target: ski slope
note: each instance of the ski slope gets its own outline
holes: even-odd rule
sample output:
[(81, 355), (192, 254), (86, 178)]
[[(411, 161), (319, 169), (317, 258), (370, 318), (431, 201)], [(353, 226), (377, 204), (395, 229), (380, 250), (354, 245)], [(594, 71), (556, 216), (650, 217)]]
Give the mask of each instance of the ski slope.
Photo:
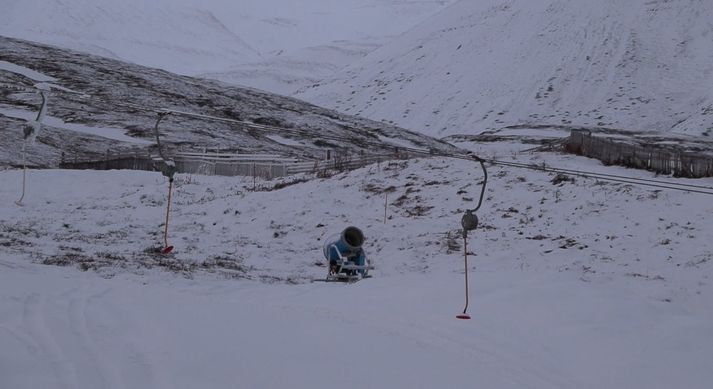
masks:
[(318, 85), (301, 90), (296, 97), (349, 113), (386, 121), (434, 136), (479, 133), (519, 124), (556, 124), (707, 135), (713, 134), (713, 30), (713, 2), (700, 0), (654, 1), (648, 0), (617, 1), (557, 0), (464, 1), (452, 5)]
[[(712, 379), (713, 341), (711, 286), (713, 244), (708, 237), (711, 203), (707, 195), (655, 190), (583, 179), (555, 184), (548, 173), (492, 168), (481, 216), (481, 227), (470, 235), (471, 321), (455, 320), (463, 307), (463, 260), (458, 228), (463, 210), (477, 202), (481, 172), (475, 163), (435, 158), (374, 166), (265, 191), (252, 191), (253, 180), (199, 176), (178, 176), (168, 241), (176, 247), (173, 257), (158, 257), (154, 250), (160, 247), (167, 182), (156, 172), (31, 170), (25, 208), (14, 205), (22, 172), (8, 169), (0, 174), (0, 387), (124, 388), (267, 387), (318, 388), (408, 387), (569, 388), (707, 388)], [(375, 264), (374, 277), (351, 285), (309, 282), (326, 274), (321, 255), (323, 239), (351, 224), (366, 233), (365, 249)], [(601, 166), (595, 161), (570, 156), (522, 153), (525, 144), (499, 143), (477, 146), (462, 144), (487, 157), (514, 157), (521, 161), (652, 178), (650, 173)], [(711, 186), (711, 179), (693, 181), (665, 179)], [(384, 194), (388, 192), (388, 220), (384, 223)], [(257, 188), (271, 188), (275, 183), (257, 181)]]
[[(0, 35), (44, 43), (112, 58), (186, 75), (209, 75), (217, 77), (230, 73), (219, 79), (278, 93), (291, 92), (331, 74), (336, 67), (352, 61), (355, 54), (362, 56), (375, 47), (406, 30), (455, 0), (313, 0), (296, 2), (289, 0), (157, 0), (153, 1), (73, 0), (56, 1), (30, 0), (4, 0), (0, 14)], [(318, 54), (303, 62), (303, 51), (316, 49), (331, 51), (323, 60)], [(285, 61), (296, 67), (286, 66)]]

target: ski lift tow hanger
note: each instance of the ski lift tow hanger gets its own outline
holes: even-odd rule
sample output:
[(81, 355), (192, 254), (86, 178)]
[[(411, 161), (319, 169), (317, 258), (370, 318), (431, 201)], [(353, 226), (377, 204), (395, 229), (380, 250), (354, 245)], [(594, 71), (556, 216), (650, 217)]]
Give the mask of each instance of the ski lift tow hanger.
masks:
[(461, 220), (461, 225), (463, 230), (464, 250), (464, 266), (465, 288), (465, 307), (462, 313), (456, 316), (459, 319), (467, 320), (471, 318), (467, 312), (469, 301), (468, 262), (468, 257), (467, 238), (468, 232), (477, 229), (479, 220), (475, 213), (480, 209), (484, 198), (488, 176), (484, 161), (482, 158), (478, 157), (473, 154), (469, 153), (470, 157), (479, 162), (484, 176), (479, 201), (477, 205), (474, 209), (466, 210)]
[(168, 244), (168, 228), (170, 211), (172, 190), (176, 168), (174, 161), (166, 158), (161, 146), (158, 128), (159, 124), (164, 117), (170, 114), (170, 112), (165, 111), (163, 112), (158, 112), (157, 120), (154, 127), (154, 131), (159, 155), (162, 161), (160, 168), (161, 173), (168, 178), (169, 182), (168, 196), (164, 229), (164, 246), (160, 253), (166, 255), (172, 252), (174, 247)]

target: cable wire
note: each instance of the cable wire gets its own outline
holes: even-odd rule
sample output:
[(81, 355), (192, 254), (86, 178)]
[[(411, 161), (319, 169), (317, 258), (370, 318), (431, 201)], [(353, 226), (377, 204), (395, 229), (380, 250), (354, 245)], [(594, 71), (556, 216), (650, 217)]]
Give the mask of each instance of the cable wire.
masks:
[(368, 139), (350, 138), (342, 136), (316, 133), (308, 129), (288, 128), (283, 128), (227, 118), (210, 115), (194, 113), (171, 109), (135, 105), (127, 103), (117, 103), (111, 102), (91, 96), (95, 100), (101, 100), (112, 105), (124, 107), (139, 111), (154, 112), (165, 115), (169, 113), (189, 117), (196, 119), (212, 120), (241, 125), (253, 130), (272, 133), (288, 133), (303, 136), (317, 137), (328, 140), (349, 143), (358, 142), (363, 146), (383, 148), (390, 148), (419, 156), (435, 156), (490, 163), (494, 165), (556, 173), (627, 184), (645, 186), (654, 188), (674, 190), (703, 194), (713, 195), (713, 187), (707, 186), (627, 176), (605, 173), (598, 173), (589, 171), (577, 170), (493, 159), (483, 159), (471, 152), (452, 146), (457, 152), (446, 152), (442, 150), (432, 149), (427, 150), (403, 146), (399, 146)]
[(521, 163), (492, 160), (485, 160), (490, 163), (496, 165), (542, 171), (546, 172), (559, 173), (576, 176), (614, 182), (652, 187), (656, 188), (682, 191), (702, 194), (713, 195), (713, 188), (707, 187), (701, 187), (712, 191), (707, 191), (688, 187), (683, 184), (681, 185), (664, 181), (659, 184), (654, 180), (646, 180), (649, 182), (643, 182), (634, 177), (620, 178), (614, 178), (607, 175), (603, 175), (595, 172), (579, 171), (549, 167), (537, 165), (530, 165)]

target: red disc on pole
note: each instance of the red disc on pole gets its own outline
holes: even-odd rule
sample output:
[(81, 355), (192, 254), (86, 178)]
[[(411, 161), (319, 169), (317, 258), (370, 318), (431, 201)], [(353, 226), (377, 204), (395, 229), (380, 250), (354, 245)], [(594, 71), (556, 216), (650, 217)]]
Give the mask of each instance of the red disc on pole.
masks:
[(462, 314), (455, 316), (459, 319), (467, 320), (471, 319), (470, 315), (466, 314)]
[(166, 255), (172, 252), (172, 251), (174, 247), (172, 246), (168, 246), (161, 250), (161, 254)]

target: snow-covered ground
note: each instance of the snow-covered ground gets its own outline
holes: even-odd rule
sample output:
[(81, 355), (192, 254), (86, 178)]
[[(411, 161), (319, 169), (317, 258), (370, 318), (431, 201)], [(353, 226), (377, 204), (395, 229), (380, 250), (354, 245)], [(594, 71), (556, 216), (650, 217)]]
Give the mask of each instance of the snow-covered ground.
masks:
[[(713, 378), (712, 240), (708, 239), (712, 206), (708, 195), (646, 189), (585, 179), (554, 183), (552, 174), (492, 167), (480, 227), (469, 239), (471, 281), (470, 322), (454, 319), (463, 307), (463, 253), (458, 229), (463, 210), (477, 203), (481, 173), (476, 163), (436, 158), (384, 164), (290, 185), (276, 191), (252, 191), (252, 180), (199, 176), (178, 177), (168, 241), (176, 247), (172, 257), (159, 257), (167, 184), (157, 172), (31, 170), (25, 207), (14, 206), (20, 191), (21, 171), (11, 169), (0, 173), (0, 387), (124, 388), (267, 387), (318, 388), (402, 387), (573, 388), (708, 388)], [(309, 282), (326, 274), (320, 249), (325, 238), (351, 224), (367, 234), (366, 249), (375, 264), (374, 277), (352, 285)], [(525, 144), (494, 143), (480, 146), (462, 144), (486, 156), (652, 178), (651, 173), (601, 166), (595, 161), (572, 156), (522, 153)], [(388, 193), (388, 221), (384, 222), (384, 194)], [(273, 187), (275, 182), (257, 182), (258, 190)], [(690, 181), (700, 185), (713, 185), (712, 179)]]
[(154, 0), (149, 2), (140, 0), (70, 0), (56, 1), (34, 0), (4, 0), (0, 14), (0, 35), (40, 42), (163, 69), (186, 75), (208, 74), (219, 79), (278, 93), (290, 92), (328, 76), (341, 66), (363, 55), (443, 8), (455, 0), (268, 0)]
[(473, 134), (517, 124), (537, 124), (611, 127), (630, 130), (686, 133), (692, 135), (713, 135), (713, 24), (713, 2), (697, 0), (658, 1), (642, 0), (510, 0), (462, 0), (452, 5), (315, 87), (307, 88), (294, 96), (340, 111), (386, 121), (434, 136)]

